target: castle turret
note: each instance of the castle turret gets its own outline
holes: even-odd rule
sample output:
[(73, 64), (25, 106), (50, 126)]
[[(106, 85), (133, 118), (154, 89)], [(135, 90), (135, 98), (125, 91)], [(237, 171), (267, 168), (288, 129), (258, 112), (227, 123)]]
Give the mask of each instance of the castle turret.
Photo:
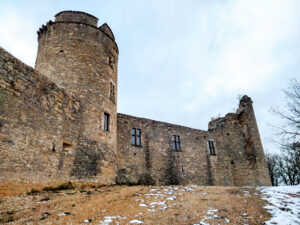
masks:
[(96, 177), (100, 181), (104, 183), (113, 183), (115, 178), (116, 168), (116, 134), (117, 112), (117, 72), (118, 50), (117, 44), (114, 40), (114, 36), (107, 24), (97, 27), (98, 18), (84, 12), (72, 11), (64, 11), (56, 14), (54, 22), (50, 21), (39, 29), (38, 34), (38, 52), (35, 67), (36, 70), (50, 78), (53, 82), (66, 89), (81, 100), (81, 125), (78, 143), (73, 143), (75, 150), (75, 160), (71, 175), (76, 177), (83, 178)]

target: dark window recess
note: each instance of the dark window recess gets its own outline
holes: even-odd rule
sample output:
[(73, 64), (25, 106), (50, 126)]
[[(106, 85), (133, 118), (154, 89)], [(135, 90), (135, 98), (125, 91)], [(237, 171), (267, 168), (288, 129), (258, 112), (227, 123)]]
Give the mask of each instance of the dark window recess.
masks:
[(115, 104), (115, 86), (111, 81), (110, 84), (110, 98)]
[(63, 146), (62, 150), (65, 151), (71, 151), (73, 146), (72, 144), (65, 142), (63, 142)]
[(216, 155), (215, 151), (214, 142), (211, 140), (208, 141), (208, 142), (210, 154), (212, 155)]
[(132, 133), (131, 131), (132, 137), (132, 145), (139, 146), (141, 146), (141, 129), (136, 128), (132, 128)]
[(108, 113), (104, 113), (103, 122), (103, 130), (105, 131), (109, 131), (109, 123), (110, 117), (109, 119), (110, 115)]
[(114, 68), (115, 61), (116, 61), (114, 56), (112, 55), (110, 55), (109, 58), (109, 65), (113, 70)]
[(173, 135), (172, 140), (172, 144), (173, 150), (177, 151), (181, 151), (181, 147), (180, 136), (176, 135)]

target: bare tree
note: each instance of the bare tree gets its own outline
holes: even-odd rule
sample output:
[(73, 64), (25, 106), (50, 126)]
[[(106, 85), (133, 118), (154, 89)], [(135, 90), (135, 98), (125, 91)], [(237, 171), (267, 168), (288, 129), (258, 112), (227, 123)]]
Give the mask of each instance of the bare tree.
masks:
[(279, 176), (277, 164), (278, 159), (278, 155), (274, 154), (267, 153), (266, 155), (266, 159), (269, 173), (272, 185), (273, 186), (278, 186), (279, 180)]
[(286, 105), (285, 109), (280, 108), (278, 107), (270, 109), (273, 113), (281, 118), (286, 122), (286, 126), (275, 126), (275, 128), (278, 129), (277, 135), (278, 133), (283, 139), (282, 145), (289, 145), (295, 143), (299, 143), (300, 141), (300, 83), (295, 79), (291, 79), (288, 88), (284, 91), (286, 100)]
[(286, 105), (285, 109), (283, 109), (278, 107), (270, 109), (273, 113), (281, 118), (286, 122), (286, 126), (273, 126), (277, 129), (277, 133), (281, 138), (281, 154), (276, 156), (267, 156), (269, 171), (271, 179), (273, 179), (272, 184), (276, 185), (276, 181), (278, 182), (282, 182), (286, 185), (295, 185), (300, 184), (300, 86), (299, 82), (295, 79), (290, 81), (288, 88), (284, 91), (286, 99)]

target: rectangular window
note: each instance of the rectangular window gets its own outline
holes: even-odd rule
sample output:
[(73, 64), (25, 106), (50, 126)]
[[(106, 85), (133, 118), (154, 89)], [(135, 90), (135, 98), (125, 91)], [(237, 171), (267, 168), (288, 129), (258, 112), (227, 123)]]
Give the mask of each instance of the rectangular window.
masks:
[(209, 150), (211, 155), (216, 155), (215, 151), (214, 142), (212, 140), (208, 140)]
[(172, 140), (172, 144), (173, 150), (177, 151), (181, 151), (181, 147), (180, 136), (176, 135), (173, 135)]
[(109, 124), (110, 120), (109, 122), (110, 118), (109, 120), (110, 115), (108, 113), (104, 113), (103, 122), (103, 130), (105, 131), (109, 131)]
[(110, 98), (115, 104), (115, 86), (111, 81), (110, 84)]
[(131, 135), (132, 133), (132, 145), (139, 146), (141, 146), (141, 129), (136, 128), (132, 128)]

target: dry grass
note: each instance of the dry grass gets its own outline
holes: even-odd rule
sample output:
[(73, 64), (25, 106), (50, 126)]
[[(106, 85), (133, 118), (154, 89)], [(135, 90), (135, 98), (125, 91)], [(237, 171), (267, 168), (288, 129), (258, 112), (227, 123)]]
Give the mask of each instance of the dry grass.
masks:
[[(54, 192), (42, 191), (46, 184), (29, 186), (19, 184), (15, 184), (9, 188), (14, 189), (13, 187), (20, 187), (17, 191), (10, 190), (6, 183), (5, 189), (6, 197), (0, 198), (0, 223), (11, 221), (10, 224), (24, 224), (29, 222), (32, 224), (83, 224), (84, 219), (91, 219), (91, 224), (99, 224), (99, 221), (103, 221), (105, 216), (120, 216), (124, 218), (120, 219), (114, 219), (114, 221), (118, 220), (121, 224), (129, 224), (130, 220), (136, 219), (144, 221), (144, 224), (195, 224), (200, 222), (207, 214), (209, 209), (219, 209), (216, 213), (219, 216), (209, 222), (209, 224), (226, 224), (224, 219), (229, 219), (231, 224), (260, 224), (268, 219), (269, 215), (262, 208), (264, 202), (259, 198), (258, 191), (252, 188), (224, 187), (192, 187), (194, 192), (182, 191), (185, 187), (179, 186), (176, 193), (177, 198), (172, 201), (166, 201), (167, 209), (161, 210), (156, 207), (154, 212), (148, 212), (149, 207), (142, 207), (138, 205), (142, 203), (150, 206), (150, 202), (157, 202), (162, 201), (161, 196), (149, 196), (144, 194), (151, 193), (151, 188), (158, 188), (163, 194), (164, 187), (134, 186), (108, 186), (98, 187), (95, 185), (75, 185), (76, 188), (68, 190), (61, 190)], [(33, 188), (41, 191), (32, 195), (25, 194)], [(64, 212), (71, 213), (63, 217), (57, 215)]]

